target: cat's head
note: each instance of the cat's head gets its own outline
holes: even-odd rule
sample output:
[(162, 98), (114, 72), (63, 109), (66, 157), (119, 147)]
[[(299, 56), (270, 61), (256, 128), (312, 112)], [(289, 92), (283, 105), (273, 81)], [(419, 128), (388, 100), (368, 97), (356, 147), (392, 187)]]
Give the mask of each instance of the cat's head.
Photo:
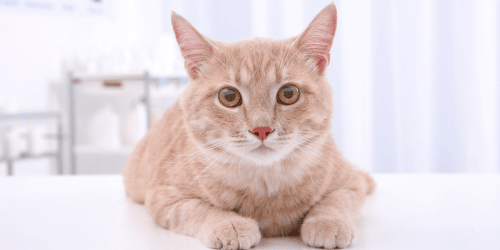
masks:
[(176, 13), (172, 13), (172, 25), (182, 54), (185, 60), (185, 67), (189, 76), (188, 87), (181, 97), (180, 101), (189, 130), (197, 141), (207, 149), (213, 149), (254, 162), (258, 165), (270, 165), (285, 158), (305, 144), (321, 138), (330, 130), (330, 123), (333, 110), (332, 89), (325, 76), (325, 70), (329, 63), (332, 43), (336, 28), (337, 14), (333, 2), (320, 12), (301, 35), (284, 40), (277, 40), (257, 38), (232, 42), (215, 41), (202, 35), (186, 20)]

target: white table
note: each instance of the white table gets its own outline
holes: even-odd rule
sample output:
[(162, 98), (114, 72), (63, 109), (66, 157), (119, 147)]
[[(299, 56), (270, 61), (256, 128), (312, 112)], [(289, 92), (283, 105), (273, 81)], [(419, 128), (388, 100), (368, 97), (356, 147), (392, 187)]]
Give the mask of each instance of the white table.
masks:
[[(125, 197), (121, 176), (69, 176), (57, 177), (0, 177), (0, 249), (192, 249), (207, 249), (195, 239), (176, 234), (156, 226), (142, 205), (135, 204)], [(366, 204), (363, 221), (357, 235), (357, 240), (352, 249), (500, 249), (500, 175), (423, 175), (379, 174), (374, 176), (379, 186), (375, 194)], [(309, 249), (297, 238), (263, 239), (255, 249)]]

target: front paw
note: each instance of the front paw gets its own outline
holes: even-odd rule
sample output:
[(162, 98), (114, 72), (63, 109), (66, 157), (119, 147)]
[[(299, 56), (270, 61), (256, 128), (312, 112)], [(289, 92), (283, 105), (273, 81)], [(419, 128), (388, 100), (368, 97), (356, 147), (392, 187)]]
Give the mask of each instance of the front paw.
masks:
[(304, 221), (301, 228), (301, 238), (307, 245), (315, 247), (322, 247), (327, 249), (340, 248), (344, 248), (350, 245), (354, 237), (354, 228), (349, 222), (341, 220), (329, 218), (309, 218)]
[(212, 225), (206, 225), (200, 238), (205, 245), (212, 248), (223, 249), (229, 249), (233, 250), (240, 249), (249, 249), (260, 241), (261, 235), (257, 222), (252, 219), (241, 217), (232, 218), (224, 219), (221, 221)]

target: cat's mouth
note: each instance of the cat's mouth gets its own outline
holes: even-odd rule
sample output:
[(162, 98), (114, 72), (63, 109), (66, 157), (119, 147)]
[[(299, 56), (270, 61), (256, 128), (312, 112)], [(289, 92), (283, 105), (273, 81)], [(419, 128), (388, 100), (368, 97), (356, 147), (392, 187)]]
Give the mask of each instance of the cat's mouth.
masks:
[(260, 146), (252, 150), (252, 152), (259, 153), (269, 153), (275, 151), (275, 150), (263, 144), (260, 145)]

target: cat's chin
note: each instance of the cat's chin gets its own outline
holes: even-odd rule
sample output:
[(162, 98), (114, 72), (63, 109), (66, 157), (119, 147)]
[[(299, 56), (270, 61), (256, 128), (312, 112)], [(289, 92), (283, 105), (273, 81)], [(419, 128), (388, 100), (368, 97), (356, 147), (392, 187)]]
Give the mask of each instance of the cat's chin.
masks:
[(243, 155), (240, 155), (240, 157), (244, 158), (248, 161), (252, 163), (257, 166), (261, 167), (272, 166), (276, 164), (281, 162), (284, 158), (284, 153), (280, 150), (275, 149), (265, 145), (261, 145), (251, 150)]
[(258, 154), (263, 154), (263, 155), (275, 153), (276, 150), (267, 146), (263, 144), (258, 147), (252, 150), (251, 152)]

